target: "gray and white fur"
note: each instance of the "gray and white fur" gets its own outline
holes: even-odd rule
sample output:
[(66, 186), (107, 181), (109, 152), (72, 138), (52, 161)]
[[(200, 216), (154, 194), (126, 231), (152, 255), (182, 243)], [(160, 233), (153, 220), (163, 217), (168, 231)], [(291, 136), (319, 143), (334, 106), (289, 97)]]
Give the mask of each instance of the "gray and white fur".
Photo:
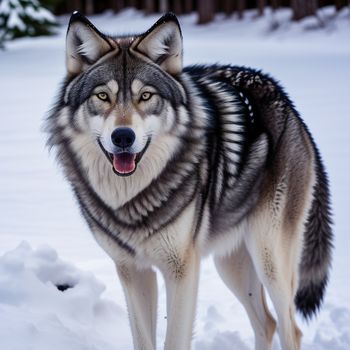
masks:
[(102, 34), (84, 17), (77, 12), (72, 15), (67, 34), (66, 64), (67, 72), (56, 104), (45, 123), (49, 146), (54, 147), (59, 161), (76, 197), (82, 213), (96, 240), (114, 261), (125, 293), (135, 349), (156, 350), (156, 321), (157, 287), (154, 266), (161, 271), (165, 279), (167, 295), (167, 330), (164, 348), (168, 350), (190, 350), (201, 256), (213, 254), (219, 275), (245, 307), (255, 333), (256, 349), (271, 349), (276, 323), (266, 304), (265, 291), (269, 294), (276, 311), (282, 349), (300, 350), (301, 333), (295, 321), (295, 307), (307, 318), (317, 312), (323, 299), (331, 261), (332, 243), (328, 181), (319, 153), (309, 132), (288, 97), (278, 83), (264, 73), (244, 67), (211, 65), (182, 67), (182, 34), (176, 17), (171, 14), (164, 15), (151, 29), (140, 35), (115, 37)]

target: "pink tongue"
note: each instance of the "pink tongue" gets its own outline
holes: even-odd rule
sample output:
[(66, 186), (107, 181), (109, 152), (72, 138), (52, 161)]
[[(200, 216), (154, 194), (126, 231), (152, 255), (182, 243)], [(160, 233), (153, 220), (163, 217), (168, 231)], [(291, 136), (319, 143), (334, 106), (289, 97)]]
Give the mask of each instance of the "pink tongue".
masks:
[(126, 153), (122, 153), (113, 155), (113, 166), (116, 171), (123, 174), (133, 172), (136, 166), (135, 162), (136, 154), (129, 153), (125, 152)]

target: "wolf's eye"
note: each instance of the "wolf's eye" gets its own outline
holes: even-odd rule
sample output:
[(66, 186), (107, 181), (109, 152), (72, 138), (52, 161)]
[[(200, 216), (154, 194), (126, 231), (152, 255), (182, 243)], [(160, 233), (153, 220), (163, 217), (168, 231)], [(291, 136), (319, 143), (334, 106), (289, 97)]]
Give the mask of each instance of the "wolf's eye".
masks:
[(101, 92), (97, 94), (97, 96), (100, 100), (105, 101), (109, 100), (108, 99), (108, 97), (107, 93), (103, 92)]
[(150, 92), (144, 92), (141, 94), (140, 101), (145, 101), (149, 100), (152, 96), (153, 94)]

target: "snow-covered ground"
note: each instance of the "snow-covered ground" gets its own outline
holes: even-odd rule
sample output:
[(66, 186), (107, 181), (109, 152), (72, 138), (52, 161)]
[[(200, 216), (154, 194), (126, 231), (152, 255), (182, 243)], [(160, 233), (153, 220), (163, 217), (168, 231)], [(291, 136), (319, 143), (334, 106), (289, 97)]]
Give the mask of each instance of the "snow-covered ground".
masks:
[[(45, 137), (40, 131), (43, 116), (50, 106), (64, 72), (64, 27), (57, 37), (16, 41), (7, 45), (7, 51), (0, 51), (0, 335), (0, 349), (5, 350), (102, 350), (124, 350), (132, 347), (124, 299), (112, 262), (94, 241), (82, 219), (72, 196), (58, 168), (44, 147)], [(286, 88), (312, 132), (319, 146), (330, 175), (334, 213), (336, 242), (332, 274), (324, 306), (317, 319), (308, 324), (298, 319), (304, 334), (304, 348), (310, 350), (345, 350), (350, 348), (350, 239), (346, 222), (349, 214), (350, 183), (348, 179), (350, 172), (350, 87), (350, 13), (346, 9), (325, 29), (309, 30), (316, 22), (308, 18), (300, 26), (284, 21), (290, 14), (284, 10), (257, 20), (252, 12), (242, 21), (219, 19), (213, 23), (205, 26), (195, 26), (195, 15), (180, 17), (183, 29), (186, 64), (221, 62), (258, 67), (279, 79)], [(210, 257), (203, 262), (194, 341), (194, 350), (253, 349), (253, 334), (244, 310), (217, 277)], [(156, 20), (155, 16), (146, 17), (132, 10), (127, 10), (117, 16), (107, 14), (91, 18), (97, 27), (107, 32), (124, 33), (146, 30)], [(165, 294), (163, 281), (159, 278), (158, 345), (161, 349), (165, 332)], [(62, 292), (55, 288), (56, 284), (73, 287)], [(333, 9), (327, 9), (320, 14), (324, 18), (330, 16)], [(279, 23), (277, 30), (271, 32), (271, 26)], [(273, 349), (279, 349), (277, 338)], [(60, 18), (64, 25), (69, 18)]]

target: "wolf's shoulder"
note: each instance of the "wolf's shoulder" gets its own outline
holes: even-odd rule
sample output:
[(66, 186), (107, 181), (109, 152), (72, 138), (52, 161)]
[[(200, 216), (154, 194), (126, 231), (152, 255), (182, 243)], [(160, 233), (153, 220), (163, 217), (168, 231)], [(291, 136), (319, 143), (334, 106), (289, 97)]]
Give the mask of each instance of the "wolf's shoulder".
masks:
[(222, 84), (226, 87), (229, 86), (233, 93), (242, 94), (247, 98), (254, 112), (254, 126), (259, 134), (263, 132), (267, 134), (272, 145), (277, 145), (281, 137), (295, 137), (295, 131), (299, 133), (301, 128), (307, 131), (306, 126), (295, 108), (293, 103), (282, 86), (277, 80), (261, 70), (244, 66), (224, 65), (214, 64), (212, 65), (194, 65), (188, 66), (182, 71), (186, 74), (195, 82), (202, 86), (213, 84)]

